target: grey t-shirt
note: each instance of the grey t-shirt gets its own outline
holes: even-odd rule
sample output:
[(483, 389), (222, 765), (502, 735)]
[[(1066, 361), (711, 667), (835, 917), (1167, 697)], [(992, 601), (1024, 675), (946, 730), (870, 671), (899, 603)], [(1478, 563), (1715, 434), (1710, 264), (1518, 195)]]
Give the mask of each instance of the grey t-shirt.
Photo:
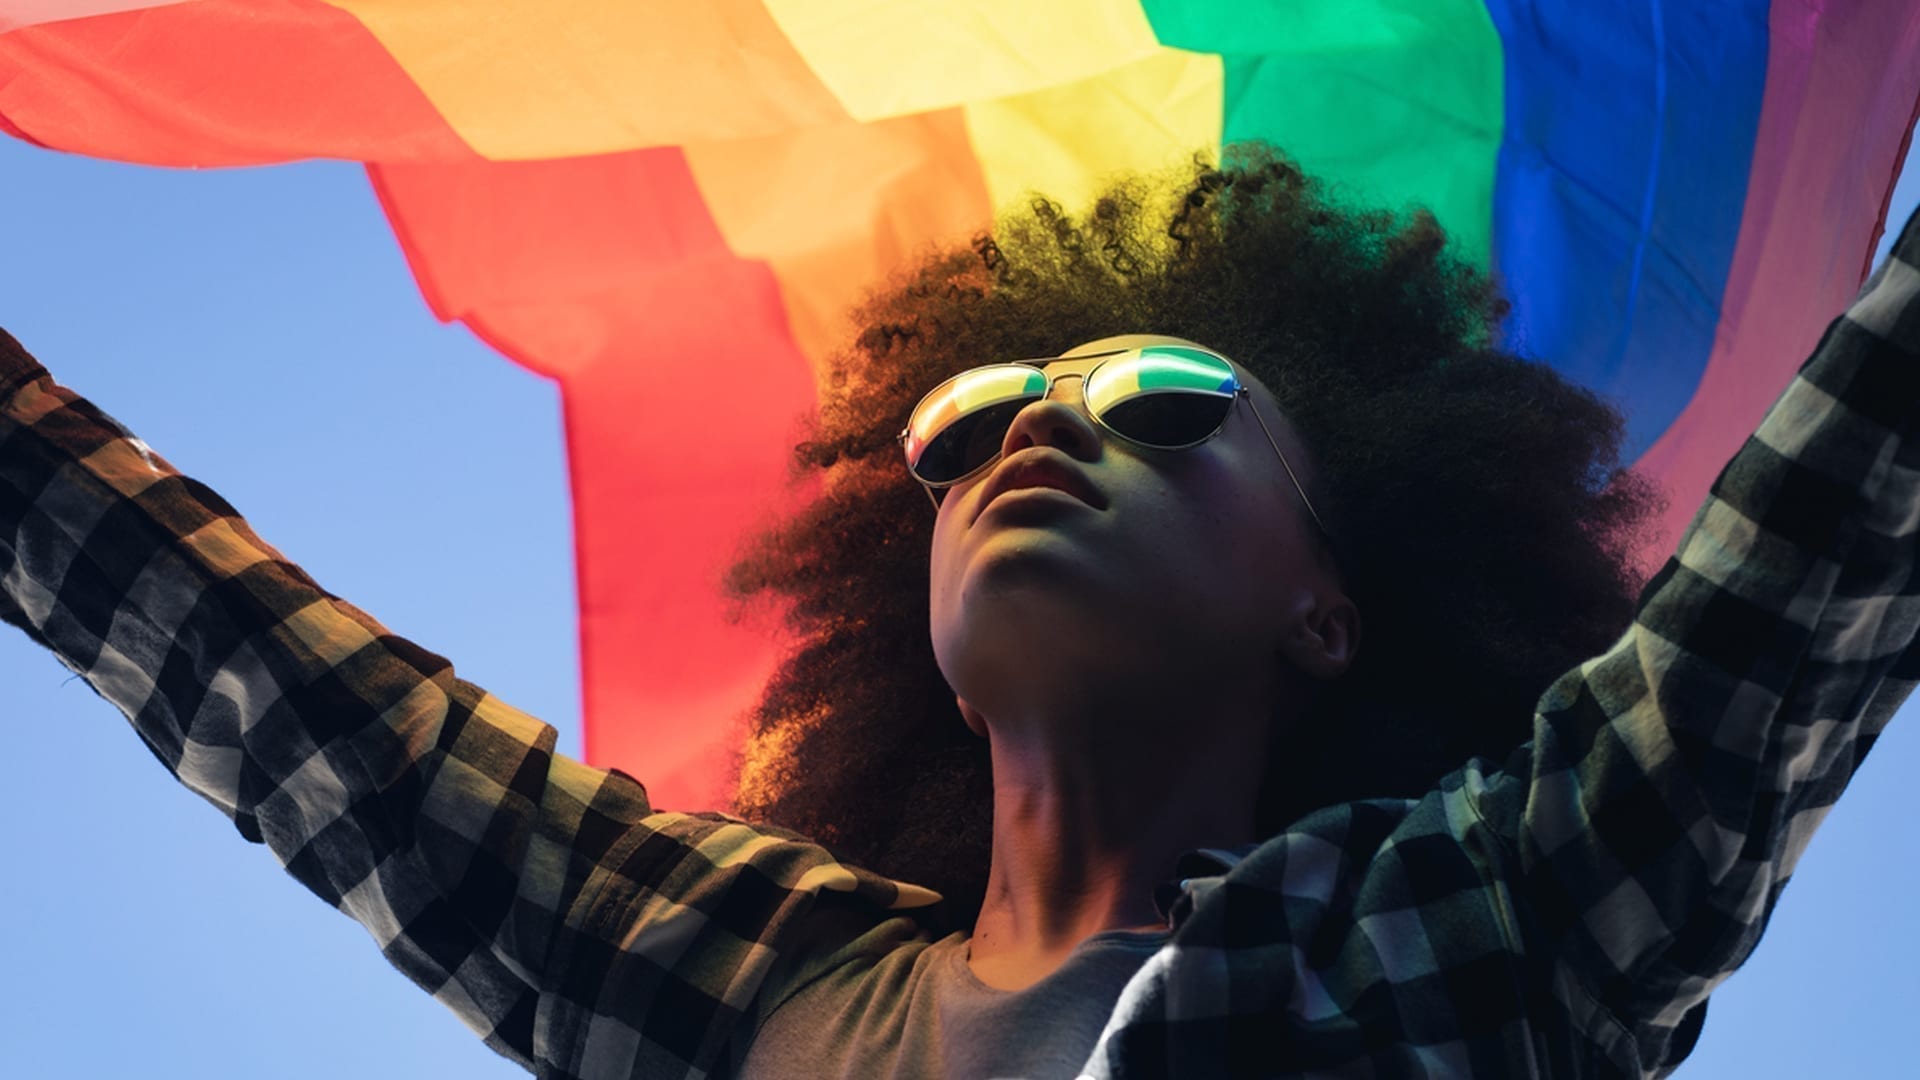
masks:
[(1127, 979), (1168, 939), (1168, 934), (1112, 930), (1084, 940), (1058, 969), (1033, 986), (1017, 991), (996, 990), (980, 982), (968, 966), (969, 938), (959, 932), (936, 942), (903, 942), (875, 956), (840, 964), (798, 990), (769, 1014), (756, 1033), (741, 1068), (742, 1077), (853, 1077), (876, 1080), (978, 1080), (1071, 1078), (1077, 1075), (1104, 1026)]

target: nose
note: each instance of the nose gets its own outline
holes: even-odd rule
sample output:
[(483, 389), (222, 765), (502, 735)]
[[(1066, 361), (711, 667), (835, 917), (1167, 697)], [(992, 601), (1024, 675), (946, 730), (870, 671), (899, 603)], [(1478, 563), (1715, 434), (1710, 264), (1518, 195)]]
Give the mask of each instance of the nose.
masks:
[(1003, 438), (1001, 453), (1003, 457), (1030, 446), (1038, 445), (1053, 446), (1081, 460), (1091, 460), (1098, 455), (1100, 435), (1084, 405), (1083, 393), (1084, 375), (1080, 373), (1064, 373), (1056, 379), (1047, 396), (1023, 407), (1015, 416)]

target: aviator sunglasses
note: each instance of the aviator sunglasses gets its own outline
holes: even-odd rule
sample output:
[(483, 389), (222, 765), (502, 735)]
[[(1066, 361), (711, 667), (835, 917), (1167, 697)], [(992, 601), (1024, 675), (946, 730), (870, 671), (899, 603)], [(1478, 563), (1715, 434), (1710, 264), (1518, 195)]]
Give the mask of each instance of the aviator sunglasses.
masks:
[[(1157, 450), (1178, 451), (1198, 446), (1220, 433), (1236, 400), (1244, 398), (1313, 520), (1324, 536), (1329, 534), (1231, 364), (1224, 356), (1192, 346), (1156, 345), (1087, 356), (1040, 359), (991, 364), (964, 371), (940, 383), (916, 405), (898, 439), (904, 447), (909, 472), (924, 485), (937, 511), (940, 491), (968, 480), (999, 459), (1007, 431), (1022, 408), (1047, 396), (1058, 377), (1082, 377), (1084, 403), (1098, 425), (1127, 442)], [(1087, 372), (1050, 376), (1043, 368), (1053, 362), (1105, 357)]]

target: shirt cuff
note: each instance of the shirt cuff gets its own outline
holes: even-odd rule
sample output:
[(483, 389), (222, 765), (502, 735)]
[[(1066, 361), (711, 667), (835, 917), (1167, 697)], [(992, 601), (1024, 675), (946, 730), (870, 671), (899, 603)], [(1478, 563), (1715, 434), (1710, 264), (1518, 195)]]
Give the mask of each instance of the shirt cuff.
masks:
[(49, 374), (5, 329), (0, 329), (0, 407), (9, 402), (17, 389)]

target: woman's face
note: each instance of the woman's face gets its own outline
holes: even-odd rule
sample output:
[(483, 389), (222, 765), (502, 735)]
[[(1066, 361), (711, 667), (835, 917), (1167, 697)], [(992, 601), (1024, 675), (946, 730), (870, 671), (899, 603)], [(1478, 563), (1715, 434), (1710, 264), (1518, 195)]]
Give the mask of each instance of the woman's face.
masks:
[[(1049, 364), (1055, 382), (1050, 397), (1026, 405), (1005, 434), (1001, 458), (981, 474), (949, 490), (938, 511), (931, 551), (931, 629), (936, 658), (958, 696), (989, 718), (1030, 698), (1036, 680), (1062, 676), (1117, 685), (1132, 677), (1164, 686), (1270, 670), (1295, 622), (1325, 608), (1339, 588), (1317, 556), (1315, 527), (1272, 445), (1243, 402), (1236, 403), (1219, 434), (1195, 448), (1165, 452), (1136, 446), (1105, 432), (1084, 408), (1081, 378), (1099, 359)], [(1266, 388), (1235, 363), (1266, 426), (1303, 484), (1312, 485), (1312, 462)], [(1069, 358), (1158, 343), (1202, 344), (1159, 335), (1122, 335), (1085, 343), (1060, 354)]]

